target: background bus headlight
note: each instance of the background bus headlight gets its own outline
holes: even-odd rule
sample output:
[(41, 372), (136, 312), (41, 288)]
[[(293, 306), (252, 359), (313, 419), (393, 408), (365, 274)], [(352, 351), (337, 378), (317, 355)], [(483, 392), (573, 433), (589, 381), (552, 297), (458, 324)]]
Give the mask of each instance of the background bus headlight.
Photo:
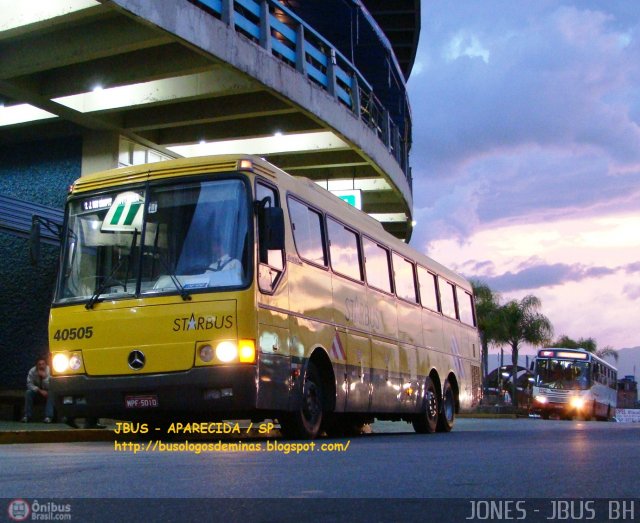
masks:
[(238, 355), (238, 350), (236, 346), (233, 342), (225, 341), (218, 344), (215, 351), (217, 359), (224, 363), (228, 363), (236, 359)]
[(535, 397), (535, 401), (541, 404), (546, 404), (548, 400), (546, 396), (545, 396), (540, 395)]
[(53, 357), (52, 364), (54, 371), (58, 373), (63, 373), (69, 369), (69, 358), (66, 354), (58, 353)]
[(584, 406), (585, 402), (583, 398), (579, 397), (574, 397), (570, 399), (570, 406), (576, 409), (582, 409)]

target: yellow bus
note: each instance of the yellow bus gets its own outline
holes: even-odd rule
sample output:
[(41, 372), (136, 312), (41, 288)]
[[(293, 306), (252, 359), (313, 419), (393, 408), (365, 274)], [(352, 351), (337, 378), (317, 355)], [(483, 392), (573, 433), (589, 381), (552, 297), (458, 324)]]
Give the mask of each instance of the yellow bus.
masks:
[(260, 158), (239, 155), (176, 160), (97, 173), (80, 178), (71, 186), (66, 208), (59, 272), (49, 323), (53, 389), (59, 414), (70, 417), (98, 417), (125, 420), (165, 420), (276, 419), (288, 437), (313, 438), (325, 430), (328, 435), (355, 433), (375, 418), (411, 422), (417, 432), (451, 431), (457, 411), (478, 404), (481, 392), (480, 355), (471, 285), (466, 280), (386, 233), (380, 223), (305, 178), (294, 178)]

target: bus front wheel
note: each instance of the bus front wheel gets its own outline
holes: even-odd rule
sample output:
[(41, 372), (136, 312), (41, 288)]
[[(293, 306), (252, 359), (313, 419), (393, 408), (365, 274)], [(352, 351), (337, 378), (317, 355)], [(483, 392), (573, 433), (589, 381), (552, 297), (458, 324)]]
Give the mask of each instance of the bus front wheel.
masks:
[(323, 393), (322, 382), (320, 374), (313, 362), (309, 361), (307, 365), (302, 386), (300, 401), (300, 406), (296, 411), (284, 413), (281, 417), (280, 422), (282, 432), (286, 437), (294, 439), (313, 439), (318, 436), (322, 422), (323, 416)]
[(438, 424), (438, 400), (435, 386), (432, 380), (427, 376), (425, 386), (425, 391), (423, 404), (421, 412), (413, 419), (412, 424), (416, 432), (422, 434), (435, 432)]
[(442, 391), (442, 404), (441, 402), (437, 426), (437, 430), (440, 432), (450, 432), (453, 427), (455, 419), (455, 400), (453, 390), (448, 380), (445, 380)]

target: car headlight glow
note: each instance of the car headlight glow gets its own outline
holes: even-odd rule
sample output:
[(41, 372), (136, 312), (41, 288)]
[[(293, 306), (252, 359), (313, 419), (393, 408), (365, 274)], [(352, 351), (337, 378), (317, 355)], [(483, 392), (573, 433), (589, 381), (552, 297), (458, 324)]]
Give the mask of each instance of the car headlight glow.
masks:
[(63, 373), (69, 369), (69, 358), (66, 354), (58, 353), (53, 357), (52, 364), (54, 371), (58, 373)]
[(215, 351), (217, 359), (224, 363), (228, 363), (236, 359), (238, 355), (238, 351), (237, 347), (234, 342), (228, 341), (223, 341), (218, 344)]
[(572, 397), (570, 401), (570, 405), (574, 408), (578, 409), (582, 409), (584, 406), (585, 402), (583, 398), (579, 397)]
[(542, 395), (539, 395), (535, 397), (535, 401), (542, 404), (546, 404), (548, 401), (547, 397)]

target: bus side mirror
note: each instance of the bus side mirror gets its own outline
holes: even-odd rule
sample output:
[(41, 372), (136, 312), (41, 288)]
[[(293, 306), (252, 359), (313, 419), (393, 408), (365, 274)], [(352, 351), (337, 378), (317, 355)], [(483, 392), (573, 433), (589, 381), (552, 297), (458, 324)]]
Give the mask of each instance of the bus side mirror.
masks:
[(40, 255), (40, 221), (37, 216), (33, 215), (29, 241), (29, 251), (30, 261), (33, 267), (37, 266), (39, 261)]
[(284, 249), (284, 216), (282, 208), (276, 207), (266, 207), (260, 210), (259, 223), (259, 237), (261, 248), (268, 250), (280, 250)]

